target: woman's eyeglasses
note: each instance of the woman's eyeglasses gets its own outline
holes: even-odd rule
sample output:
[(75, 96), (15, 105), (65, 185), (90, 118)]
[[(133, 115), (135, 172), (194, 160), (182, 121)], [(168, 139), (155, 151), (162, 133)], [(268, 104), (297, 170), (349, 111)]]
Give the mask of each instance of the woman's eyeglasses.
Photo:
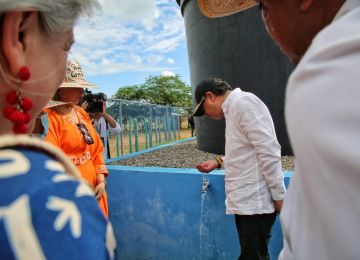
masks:
[(78, 123), (77, 126), (80, 131), (82, 134), (84, 138), (86, 143), (90, 145), (90, 144), (94, 144), (94, 141), (87, 128), (85, 124), (81, 123)]

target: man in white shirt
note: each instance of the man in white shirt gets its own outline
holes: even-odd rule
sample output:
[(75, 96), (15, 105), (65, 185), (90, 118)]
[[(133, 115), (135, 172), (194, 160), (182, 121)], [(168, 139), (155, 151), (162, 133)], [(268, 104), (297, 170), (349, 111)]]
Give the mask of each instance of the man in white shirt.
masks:
[(94, 127), (98, 133), (103, 143), (104, 148), (103, 155), (104, 159), (106, 159), (110, 158), (110, 154), (109, 139), (108, 134), (116, 134), (121, 132), (121, 128), (118, 122), (109, 115), (106, 110), (106, 101), (102, 101), (103, 103), (103, 111), (102, 113), (98, 112), (93, 113), (93, 121)]
[(201, 163), (196, 166), (201, 172), (209, 172), (220, 167), (224, 162), (225, 172), (226, 214), (235, 214), (235, 220), (240, 242), (241, 254), (239, 259), (244, 260), (269, 259), (268, 250), (268, 243), (272, 226), (276, 217), (276, 212), (280, 211), (285, 191), (284, 179), (281, 166), (281, 149), (277, 140), (272, 119), (269, 110), (261, 100), (253, 94), (236, 89), (232, 90), (231, 86), (226, 82), (220, 79), (210, 79), (200, 82), (195, 91), (195, 97), (197, 105), (192, 116), (205, 116), (215, 119), (225, 118), (226, 124), (225, 136), (226, 140), (224, 159), (211, 160)]
[(360, 39), (360, 0), (278, 1), (268, 1), (261, 1), (264, 20), (270, 34), (284, 52), (297, 65), (288, 82), (286, 97), (286, 120), (289, 134), (296, 158), (295, 173), (292, 178), (281, 215), (282, 227), (284, 235), (284, 247), (279, 259), (360, 259), (360, 201)]

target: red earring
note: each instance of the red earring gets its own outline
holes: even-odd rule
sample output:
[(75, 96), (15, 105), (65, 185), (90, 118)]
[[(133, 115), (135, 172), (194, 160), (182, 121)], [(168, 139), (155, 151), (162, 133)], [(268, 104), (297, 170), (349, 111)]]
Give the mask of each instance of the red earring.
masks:
[[(33, 103), (30, 98), (22, 97), (20, 87), (15, 91), (9, 92), (6, 96), (6, 100), (8, 104), (3, 111), (3, 115), (13, 123), (13, 132), (17, 134), (26, 133), (28, 130), (27, 123), (31, 120), (31, 116), (28, 111), (32, 109)], [(26, 81), (30, 78), (31, 74), (29, 68), (24, 66), (19, 69), (18, 78), (22, 81)]]
[(19, 73), (20, 74), (18, 74), (21, 81), (26, 81), (30, 78), (31, 74), (29, 68), (26, 66), (24, 66), (20, 68)]

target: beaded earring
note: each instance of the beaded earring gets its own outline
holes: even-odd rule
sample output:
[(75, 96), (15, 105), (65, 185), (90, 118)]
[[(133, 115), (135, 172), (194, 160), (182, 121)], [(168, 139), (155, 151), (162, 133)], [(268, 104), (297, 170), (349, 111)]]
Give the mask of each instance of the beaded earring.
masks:
[[(5, 108), (3, 112), (4, 117), (10, 120), (13, 124), (13, 129), (12, 129), (15, 134), (20, 134), (27, 133), (28, 129), (27, 124), (31, 119), (31, 116), (29, 112), (33, 107), (33, 103), (30, 98), (22, 97), (20, 87), (15, 91), (8, 92), (6, 96), (6, 102), (9, 104)], [(19, 86), (23, 82), (29, 80), (31, 74), (29, 68), (25, 66), (20, 68), (18, 75), (19, 80)]]

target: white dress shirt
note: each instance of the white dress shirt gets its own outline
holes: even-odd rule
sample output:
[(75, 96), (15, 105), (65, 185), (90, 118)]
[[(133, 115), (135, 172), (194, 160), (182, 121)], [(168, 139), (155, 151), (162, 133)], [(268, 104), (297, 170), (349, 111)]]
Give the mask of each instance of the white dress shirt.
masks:
[(286, 118), (289, 134), (296, 158), (295, 172), (285, 199), (281, 215), (282, 227), (284, 235), (284, 248), (279, 259), (307, 259), (329, 260), (360, 259), (360, 123), (360, 0), (347, 0), (339, 11), (332, 23), (319, 32), (296, 69), (292, 74), (288, 84), (286, 98)]
[(282, 200), (285, 192), (284, 179), (281, 166), (281, 149), (277, 140), (272, 119), (269, 110), (261, 100), (252, 93), (244, 92), (237, 88), (232, 91), (225, 100), (222, 105), (226, 123), (225, 138), (226, 136), (225, 155), (225, 179), (226, 201), (226, 214), (248, 215), (270, 213), (274, 212), (274, 207), (273, 200)]
[(102, 116), (98, 119), (94, 119), (94, 126), (100, 137), (103, 143), (104, 148), (103, 153), (103, 158), (106, 159), (107, 159), (107, 149), (108, 133), (111, 134), (113, 134), (120, 133), (121, 129), (121, 128), (118, 122), (116, 122), (116, 125), (113, 129), (109, 124), (107, 128), (107, 123), (104, 117)]

